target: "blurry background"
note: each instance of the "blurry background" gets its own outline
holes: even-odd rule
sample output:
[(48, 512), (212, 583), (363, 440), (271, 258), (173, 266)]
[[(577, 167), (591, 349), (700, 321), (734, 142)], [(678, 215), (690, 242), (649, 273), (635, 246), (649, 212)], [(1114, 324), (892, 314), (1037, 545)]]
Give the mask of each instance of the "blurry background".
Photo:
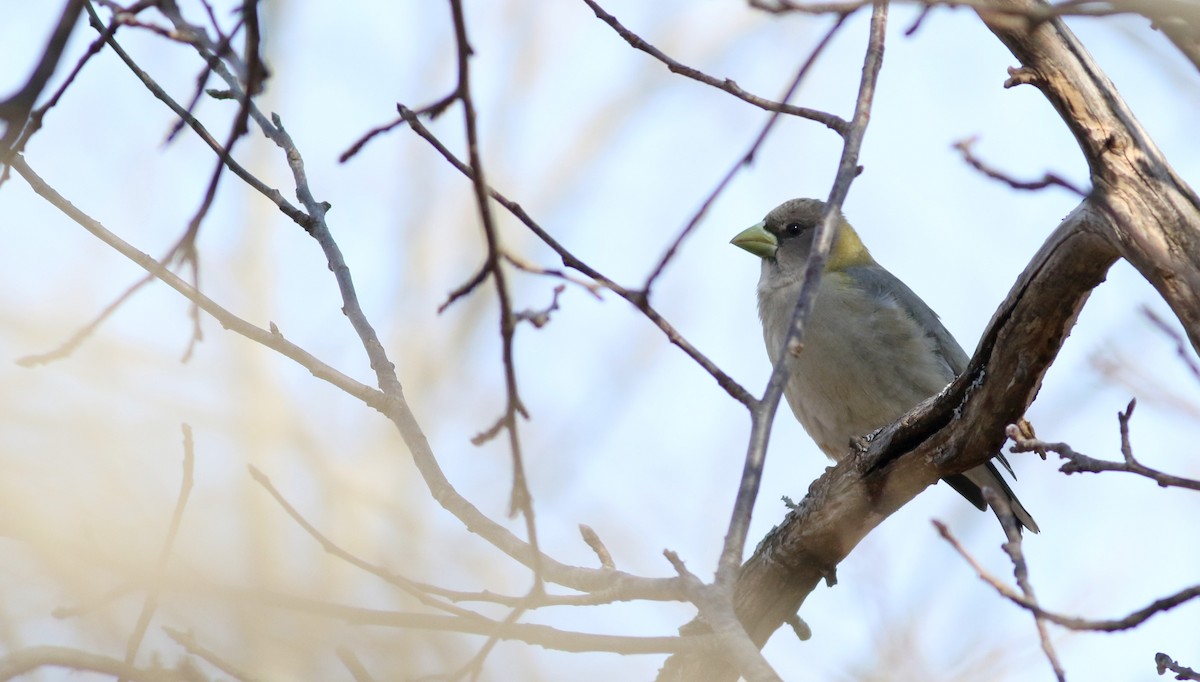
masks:
[[(416, 610), (413, 601), (325, 554), (245, 473), (256, 464), (313, 523), (348, 550), (411, 577), (458, 589), (523, 593), (531, 579), (433, 503), (391, 425), (284, 358), (204, 321), (205, 339), (187, 364), (180, 363), (190, 332), (186, 301), (161, 284), (144, 288), (69, 359), (29, 370), (15, 360), (56, 347), (143, 274), (12, 178), (0, 188), (0, 652), (42, 643), (74, 645), (121, 658), (144, 594), (137, 590), (69, 619), (52, 618), (53, 608), (86, 606), (151, 574), (180, 484), (181, 421), (196, 429), (196, 483), (170, 565), (182, 588), (165, 596), (139, 662), (181, 655), (156, 626), (189, 628), (205, 645), (265, 679), (349, 679), (333, 650), (347, 645), (380, 680), (452, 672), (476, 651), (483, 638), (353, 626), (260, 604), (260, 589), (382, 609)], [(328, 220), (354, 274), (364, 309), (384, 339), (411, 402), (453, 484), (488, 515), (504, 520), (512, 472), (504, 439), (475, 448), (468, 438), (494, 423), (504, 399), (495, 295), (490, 285), (438, 316), (437, 306), (478, 268), (484, 249), (469, 183), (406, 128), (378, 138), (345, 165), (336, 158), (368, 128), (394, 119), (396, 102), (419, 108), (450, 92), (456, 61), (446, 2), (284, 3), (265, 1), (261, 15), (271, 76), (259, 106), (279, 113), (305, 158), (313, 193), (333, 206)], [(475, 93), (488, 178), (573, 252), (614, 280), (637, 286), (768, 116), (633, 51), (581, 2), (467, 2)], [(714, 571), (743, 459), (749, 422), (744, 410), (624, 301), (568, 287), (548, 327), (519, 326), (516, 351), (521, 393), (533, 419), (521, 427), (543, 548), (562, 562), (596, 565), (576, 526), (591, 524), (626, 572), (671, 576), (661, 550), (674, 549), (703, 578)], [(968, 351), (1041, 241), (1079, 200), (1062, 190), (1018, 194), (968, 168), (950, 145), (972, 135), (978, 156), (1022, 179), (1053, 171), (1087, 187), (1086, 167), (1066, 129), (1034, 87), (1001, 88), (1013, 59), (969, 10), (935, 9), (909, 37), (918, 7), (894, 7), (880, 86), (847, 213), (877, 258), (929, 302)], [(931, 529), (940, 517), (996, 575), (1011, 576), (997, 522), (938, 485), (886, 521), (840, 566), (838, 587), (817, 589), (801, 612), (816, 634), (806, 643), (781, 629), (765, 651), (786, 680), (1050, 679), (1030, 617), (993, 594)], [(1198, 496), (1119, 474), (1064, 477), (1052, 462), (1016, 456), (1017, 491), (1044, 531), (1024, 545), (1037, 595), (1051, 609), (1093, 617), (1117, 617), (1199, 580)], [(189, 133), (163, 146), (174, 119), (107, 49), (89, 64), (27, 148), (28, 163), (76, 205), (150, 255), (166, 253), (197, 208), (215, 159)], [(1102, 458), (1119, 458), (1116, 414), (1135, 395), (1134, 450), (1148, 465), (1195, 478), (1200, 393), (1173, 346), (1139, 311), (1170, 312), (1132, 269), (1120, 262), (1092, 298), (1029, 414), (1040, 435)], [(769, 373), (753, 299), (759, 264), (727, 241), (787, 197), (827, 195), (841, 139), (816, 123), (785, 119), (669, 265), (652, 301), (691, 342), (756, 394)], [(261, 327), (273, 321), (288, 338), (362, 382), (373, 379), (317, 245), (262, 198), (227, 176), (200, 236), (203, 290), (223, 305)], [(777, 98), (832, 19), (763, 15), (739, 1), (609, 0), (605, 9), (674, 58), (769, 98)], [(1069, 20), (1185, 181), (1200, 181), (1195, 129), (1200, 77), (1146, 21), (1135, 17)], [(1065, 669), (1077, 679), (1151, 679), (1155, 651), (1200, 665), (1200, 607), (1191, 603), (1121, 635), (1053, 633)], [(491, 654), (484, 679), (648, 679), (663, 657), (556, 653), (509, 641)], [(784, 516), (783, 494), (799, 499), (828, 463), (784, 409), (776, 422), (750, 544)], [(541, 610), (524, 619), (587, 632), (668, 635), (693, 615), (691, 606), (655, 603)], [(849, 117), (859, 77), (868, 13), (851, 17), (794, 101)], [(40, 53), (62, 4), (0, 0), (0, 96), (21, 86)], [(121, 30), (119, 40), (176, 99), (187, 102), (203, 65), (192, 49), (135, 29)], [(256, 133), (235, 148), (241, 162), (290, 198), (294, 190), (281, 152)], [(508, 248), (543, 266), (560, 266), (547, 248), (498, 210)], [(556, 281), (514, 273), (516, 309), (546, 307)], [(205, 99), (197, 114), (223, 140), (237, 105)], [(461, 112), (456, 107), (430, 125), (453, 149), (462, 150)], [(80, 25), (53, 89), (96, 34)], [(231, 27), (235, 3), (219, 2), (216, 15)], [(200, 6), (183, 4), (192, 22), (204, 23)]]

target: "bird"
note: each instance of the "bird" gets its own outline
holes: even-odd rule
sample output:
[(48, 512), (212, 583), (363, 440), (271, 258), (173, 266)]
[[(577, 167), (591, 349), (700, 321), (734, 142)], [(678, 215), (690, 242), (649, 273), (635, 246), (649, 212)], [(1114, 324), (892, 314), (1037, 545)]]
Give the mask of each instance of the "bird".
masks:
[[(850, 453), (852, 439), (867, 436), (897, 420), (922, 401), (938, 393), (966, 369), (969, 358), (932, 309), (903, 282), (875, 261), (857, 233), (839, 211), (835, 220), (833, 241), (806, 324), (802, 348), (792, 360), (783, 394), (794, 415), (820, 449), (836, 462)], [(757, 288), (758, 309), (768, 356), (777, 365), (797, 302), (807, 262), (827, 204), (817, 199), (800, 198), (787, 201), (770, 211), (762, 221), (735, 235), (731, 243), (761, 258), (761, 273)], [(1001, 476), (993, 460), (964, 473), (944, 478), (949, 485), (980, 510), (988, 508), (981, 489), (987, 486), (1006, 497), (1019, 524), (1037, 534), (1039, 527)], [(1012, 474), (1012, 469), (1001, 452), (995, 457)]]

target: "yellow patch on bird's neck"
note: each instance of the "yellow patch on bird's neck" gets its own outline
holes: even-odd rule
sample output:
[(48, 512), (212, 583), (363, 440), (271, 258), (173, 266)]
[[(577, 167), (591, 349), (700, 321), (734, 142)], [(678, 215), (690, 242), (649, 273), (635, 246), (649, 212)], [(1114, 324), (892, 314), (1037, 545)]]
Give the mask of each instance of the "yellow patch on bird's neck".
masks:
[(826, 271), (836, 271), (855, 266), (868, 265), (874, 262), (869, 252), (855, 231), (846, 220), (842, 220), (837, 231), (826, 265)]

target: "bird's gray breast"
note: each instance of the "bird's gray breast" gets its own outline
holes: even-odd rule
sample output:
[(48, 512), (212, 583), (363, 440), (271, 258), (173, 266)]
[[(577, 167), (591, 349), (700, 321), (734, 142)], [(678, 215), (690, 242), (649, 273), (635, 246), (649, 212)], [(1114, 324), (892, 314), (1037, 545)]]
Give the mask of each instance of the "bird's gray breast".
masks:
[[(894, 421), (921, 401), (943, 389), (955, 375), (935, 331), (923, 327), (913, 309), (915, 304), (928, 311), (921, 300), (907, 301), (906, 296), (917, 298), (906, 286), (878, 288), (878, 282), (843, 272), (827, 272), (823, 277), (805, 330), (802, 351), (794, 358), (785, 396), (794, 414), (822, 450), (833, 459), (841, 459), (848, 451), (851, 438), (868, 434)], [(777, 361), (799, 291), (798, 281), (775, 287), (765, 268), (758, 292), (764, 337), (772, 364)], [(878, 279), (879, 272), (898, 283), (890, 274), (876, 266), (868, 278)], [(949, 353), (963, 353), (951, 337)], [(950, 337), (929, 312), (941, 335)]]

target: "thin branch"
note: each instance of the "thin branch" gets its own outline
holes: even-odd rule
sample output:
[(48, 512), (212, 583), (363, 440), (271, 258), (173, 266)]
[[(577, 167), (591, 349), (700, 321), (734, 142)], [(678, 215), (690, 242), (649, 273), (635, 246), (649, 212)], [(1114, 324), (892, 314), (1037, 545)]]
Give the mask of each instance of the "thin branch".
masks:
[(1162, 676), (1168, 670), (1175, 674), (1175, 680), (1200, 680), (1200, 673), (1188, 667), (1185, 667), (1179, 664), (1167, 654), (1160, 652), (1155, 655), (1156, 668), (1158, 675)]
[[(255, 603), (286, 610), (340, 620), (352, 625), (462, 633), (522, 642), (554, 650), (572, 652), (608, 652), (630, 655), (671, 653), (710, 650), (720, 644), (713, 635), (665, 636), (634, 636), (599, 634), (564, 630), (546, 625), (529, 623), (510, 623), (484, 618), (462, 618), (450, 615), (404, 612), (365, 608), (266, 590), (215, 587), (215, 593), (243, 604)], [(195, 589), (194, 582), (181, 589)]]
[[(194, 457), (194, 449), (191, 425), (185, 423), (181, 425), (184, 455), (182, 465), (183, 472), (180, 489), (154, 573), (155, 579), (144, 600), (136, 625), (127, 642), (125, 658), (125, 663), (133, 667), (139, 649), (157, 607), (161, 589), (160, 584), (165, 572), (193, 485)], [(123, 682), (124, 678), (120, 677), (118, 682)]]
[(307, 230), (311, 218), (289, 202), (279, 190), (269, 187), (237, 162), (198, 119), (169, 95), (145, 70), (141, 69), (127, 52), (116, 41), (111, 39), (111, 30), (96, 24), (100, 18), (88, 9), (95, 29), (101, 32), (100, 40), (107, 42), (126, 65), (153, 96), (162, 102), (195, 132), (198, 138), (208, 146), (212, 151), (225, 160), (226, 167), (245, 183), (276, 205), (283, 214)]
[(514, 312), (514, 318), (515, 322), (519, 322), (524, 321), (528, 322), (536, 328), (541, 328), (550, 322), (551, 313), (559, 309), (559, 297), (565, 289), (565, 285), (559, 284), (553, 289), (552, 296), (552, 300), (547, 307), (540, 309), (531, 309)]
[[(371, 129), (356, 141), (344, 152), (339, 157), (339, 162), (344, 163), (362, 150), (374, 137), (392, 130), (407, 122), (407, 119), (401, 111), (399, 117), (389, 123)], [(460, 98), (459, 86), (449, 93), (449, 94), (429, 105), (415, 109), (416, 116), (426, 116), (432, 120), (441, 115), (452, 104)]]
[[(643, 300), (648, 301), (654, 283), (677, 252), (685, 239), (697, 226), (711, 206), (734, 178), (738, 172), (752, 163), (758, 151), (781, 116), (780, 111), (774, 111), (770, 116), (748, 149), (726, 173), (678, 235), (652, 270), (642, 287), (641, 295)], [(837, 19), (803, 62), (782, 98), (784, 102), (790, 100), (819, 57), (846, 20), (848, 15), (839, 15)], [(590, 4), (592, 0), (584, 0)]]
[(1018, 180), (990, 166), (973, 154), (972, 147), (978, 138), (972, 137), (954, 143), (953, 148), (960, 152), (965, 162), (978, 171), (990, 178), (1004, 183), (1014, 189), (1032, 191), (1040, 190), (1052, 186), (1062, 187), (1082, 198), (1086, 197), (1087, 193), (1055, 173), (1046, 172), (1040, 180), (1032, 181), (1024, 181)]
[(339, 659), (350, 673), (356, 682), (375, 682), (374, 678), (369, 672), (354, 652), (346, 647), (337, 647), (336, 652)]
[[(193, 285), (199, 290), (200, 264), (196, 241), (201, 224), (211, 208), (221, 179), (232, 155), (233, 146), (249, 132), (249, 121), (252, 95), (260, 91), (267, 72), (261, 63), (260, 46), (260, 37), (257, 12), (258, 0), (243, 0), (241, 9), (242, 19), (246, 28), (244, 49), (247, 63), (245, 88), (240, 94), (239, 109), (225, 142), (222, 146), (201, 203), (186, 229), (174, 248), (175, 255), (193, 271)], [(202, 338), (199, 309), (194, 306), (191, 310), (193, 322), (193, 334), (183, 360), (187, 361), (194, 347)], [(229, 53), (226, 48), (215, 54), (213, 59), (219, 59)]]
[(825, 112), (787, 104), (790, 94), (779, 101), (773, 101), (755, 95), (744, 90), (731, 79), (718, 79), (701, 71), (678, 62), (624, 26), (612, 15), (608, 13), (593, 0), (583, 0), (592, 10), (600, 20), (607, 24), (634, 49), (644, 52), (661, 62), (672, 72), (711, 86), (728, 93), (756, 107), (778, 114), (785, 114), (811, 120), (822, 124), (844, 137), (850, 124), (836, 115)]
[(1118, 413), (1121, 438), (1121, 450), (1124, 461), (1118, 462), (1095, 459), (1084, 454), (1077, 452), (1068, 444), (1059, 442), (1047, 442), (1026, 436), (1014, 425), (1010, 425), (1005, 431), (1014, 444), (1009, 451), (1016, 453), (1023, 452), (1053, 452), (1066, 461), (1058, 470), (1066, 474), (1081, 473), (1098, 473), (1106, 471), (1115, 471), (1131, 473), (1153, 480), (1161, 487), (1176, 487), (1200, 491), (1200, 480), (1190, 479), (1171, 475), (1143, 465), (1133, 455), (1129, 433), (1129, 423), (1136, 403), (1136, 399), (1130, 401), (1125, 411)]
[[(537, 529), (532, 497), (526, 477), (518, 425), (518, 416), (529, 418), (518, 391), (514, 354), (514, 335), (516, 322), (506, 275), (502, 267), (500, 238), (492, 215), (481, 155), (470, 77), (470, 60), (473, 50), (468, 39), (462, 0), (449, 0), (457, 49), (458, 75), (457, 90), (463, 113), (463, 123), (467, 144), (469, 166), (472, 170), (473, 187), (477, 206), (487, 244), (487, 265), (494, 283), (499, 305), (499, 328), (502, 345), (502, 362), (506, 394), (506, 405), (503, 419), (512, 460), (513, 476), (509, 509), (509, 515), (521, 513), (525, 521), (527, 539), (533, 552), (533, 583), (529, 594), (538, 595), (544, 589)], [(516, 619), (522, 609), (518, 608), (510, 618)]]
[[(513, 473), (509, 507), (510, 516), (520, 513), (524, 519), (527, 540), (532, 551), (532, 565), (533, 581), (528, 595), (533, 599), (545, 592), (538, 533), (532, 495), (528, 483), (518, 425), (518, 417), (529, 418), (519, 394), (514, 355), (514, 336), (517, 319), (514, 313), (506, 275), (502, 266), (502, 248), (498, 231), (493, 219), (480, 149), (475, 108), (470, 79), (470, 61), (473, 51), (468, 39), (462, 0), (449, 0), (457, 49), (458, 74), (456, 92), (461, 103), (468, 156), (477, 211), (480, 217), (487, 245), (486, 267), (490, 272), (498, 300), (502, 363), (507, 403), (501, 420), (507, 433)], [(481, 673), (484, 661), (500, 640), (499, 634), (492, 634), (477, 653), (455, 677), (470, 675), (473, 680)], [(503, 621), (502, 627), (515, 624), (529, 607), (521, 603), (513, 608)]]
[(437, 309), (438, 314), (442, 313), (457, 301), (473, 292), (473, 291), (490, 277), (494, 270), (486, 263), (478, 269), (474, 275), (463, 284), (451, 291), (446, 301), (439, 305)]
[(68, 0), (50, 37), (38, 63), (22, 87), (16, 92), (0, 102), (0, 119), (6, 122), (5, 134), (0, 140), (0, 164), (7, 165), (12, 156), (19, 150), (13, 144), (19, 139), (37, 100), (56, 69), (79, 15), (85, 4), (84, 0)]
[[(608, 278), (575, 256), (532, 219), (523, 208), (489, 186), (489, 196), (499, 203), (561, 257), (564, 265), (582, 273), (600, 285), (612, 291), (633, 305), (665, 334), (669, 342), (677, 346), (716, 380), (719, 386), (733, 398), (744, 405), (753, 405), (757, 400), (743, 387), (691, 344), (655, 309), (641, 296), (641, 292), (628, 289)], [(473, 180), (473, 171), (460, 160), (420, 121), (416, 112), (400, 104), (397, 108), (404, 120), (416, 134), (426, 141), (441, 155), (466, 177)]]
[(224, 327), (276, 351), (300, 364), (318, 378), (328, 382), (375, 409), (382, 409), (386, 398), (379, 391), (354, 380), (319, 360), (303, 349), (287, 340), (277, 331), (268, 331), (249, 323), (233, 314), (198, 291), (153, 258), (123, 240), (100, 223), (81, 211), (50, 186), (30, 167), (22, 156), (16, 156), (12, 163), (13, 169), (26, 180), (33, 190), (94, 236), (165, 283), (213, 317)]
[[(343, 303), (342, 310), (358, 335), (375, 373), (380, 388), (387, 397), (394, 400), (403, 394), (394, 369), (373, 328), (367, 320), (359, 303), (349, 268), (326, 223), (325, 216), (330, 207), (328, 203), (316, 201), (308, 184), (303, 158), (276, 114), (269, 121), (247, 97), (248, 111), (264, 133), (284, 152), (295, 183), (296, 194), (309, 214), (301, 225), (319, 244), (326, 257), (327, 263), (337, 282)], [(219, 62), (214, 67), (215, 71), (235, 93), (241, 96), (241, 87), (236, 77)], [(170, 15), (177, 25), (188, 26), (180, 16)], [(208, 55), (208, 48), (198, 44), (197, 49), (203, 55)]]
[[(93, 335), (97, 329), (133, 295), (147, 284), (154, 280), (154, 275), (148, 274), (138, 280), (124, 291), (113, 301), (100, 311), (98, 315), (78, 330), (59, 346), (47, 352), (24, 356), (17, 359), (16, 363), (23, 367), (31, 367), (48, 364), (68, 357)], [(165, 268), (165, 263), (160, 262)]]
[(390, 122), (371, 129), (357, 140), (351, 144), (351, 146), (338, 157), (339, 163), (345, 163), (360, 152), (374, 137), (389, 132), (402, 125), (405, 121), (403, 117), (398, 117)]
[(589, 526), (584, 524), (579, 524), (579, 530), (584, 541), (595, 553), (602, 567), (606, 569), (615, 569), (615, 564), (609, 551), (594, 529)]
[[(240, 66), (236, 53), (232, 49), (232, 41), (236, 33), (245, 22), (240, 20), (228, 35), (223, 32), (210, 4), (203, 2), (210, 23), (218, 39), (215, 46), (206, 57), (204, 67), (197, 76), (192, 96), (186, 107), (188, 113), (192, 115), (204, 94), (218, 100), (239, 100), (236, 92), (229, 90), (220, 91), (207, 88), (209, 80), (223, 59)], [(192, 31), (175, 29), (170, 33), (180, 36), (184, 42), (196, 48), (196, 37), (205, 36), (204, 31)], [(169, 145), (183, 129), (182, 118), (172, 128), (165, 139)], [(258, 88), (249, 90), (251, 95), (259, 94), (266, 76), (265, 67), (263, 67)], [(250, 86), (248, 69), (244, 69), (246, 77), (247, 85)], [(246, 110), (244, 106), (240, 106), (238, 116)]]
[(993, 587), (999, 594), (1013, 603), (1053, 623), (1072, 630), (1081, 631), (1114, 632), (1131, 629), (1138, 626), (1155, 615), (1172, 609), (1200, 596), (1200, 585), (1187, 588), (1167, 597), (1156, 600), (1147, 606), (1121, 618), (1096, 620), (1061, 615), (1046, 610), (992, 575), (951, 535), (945, 525), (938, 521), (933, 521), (940, 535), (963, 557), (982, 580)]
[[(33, 135), (41, 129), (46, 114), (57, 105), (68, 88), (72, 86), (82, 69), (105, 45), (107, 38), (120, 24), (115, 18), (101, 32), (101, 36), (92, 42), (56, 91), (43, 105), (32, 110), (29, 115), (19, 138), (11, 147), (11, 154), (21, 153)], [(127, 14), (132, 16), (155, 4), (155, 0), (141, 0), (125, 10)], [(6, 159), (0, 165), (4, 167), (0, 177), (0, 185), (7, 181), (9, 174), (9, 166)]]
[(1176, 353), (1188, 368), (1195, 379), (1200, 383), (1200, 367), (1191, 351), (1180, 334), (1164, 320), (1148, 307), (1143, 306), (1142, 312), (1154, 325), (1174, 342)]
[(844, 139), (843, 149), (834, 183), (827, 201), (826, 211), (814, 237), (813, 251), (808, 260), (795, 308), (779, 361), (775, 365), (762, 398), (751, 411), (751, 430), (743, 472), (720, 559), (717, 575), (718, 583), (730, 585), (738, 575), (746, 542), (752, 509), (758, 493), (771, 427), (786, 384), (792, 357), (803, 341), (806, 324), (833, 240), (834, 226), (852, 182), (859, 172), (858, 158), (868, 122), (878, 76), (882, 65), (888, 3), (881, 1), (874, 4), (870, 25), (869, 35), (860, 84), (850, 128)]
[[(350, 271), (326, 223), (325, 215), (330, 206), (315, 199), (308, 184), (302, 156), (276, 115), (269, 121), (250, 100), (250, 114), (266, 135), (285, 151), (295, 182), (297, 195), (309, 216), (306, 228), (319, 243), (338, 284), (343, 300), (343, 311), (358, 334), (376, 375), (383, 399), (371, 403), (394, 423), (408, 448), (426, 484), (436, 501), (453, 514), (469, 529), (481, 535), (497, 548), (544, 576), (549, 571), (554, 582), (582, 591), (611, 589), (618, 586), (624, 591), (677, 594), (678, 586), (673, 579), (649, 579), (622, 573), (568, 566), (553, 560), (486, 516), (458, 493), (446, 478), (420, 426), (408, 405), (394, 367), (359, 304)], [(240, 87), (237, 79), (219, 62), (213, 69), (235, 93)], [(452, 95), (424, 110), (433, 116), (443, 110), (457, 94)], [(417, 115), (401, 106), (400, 113), (411, 124)], [(525, 213), (510, 202), (505, 206), (520, 218)], [(179, 26), (186, 26), (181, 17), (172, 13), (171, 18)], [(728, 390), (738, 387), (731, 379), (722, 385)], [(660, 329), (675, 331), (660, 318)], [(461, 164), (460, 170), (474, 178), (468, 166)], [(683, 337), (671, 338), (678, 345)], [(646, 313), (653, 319), (657, 313)]]
[[(685, 633), (712, 631), (724, 634), (722, 641), (738, 663), (739, 671), (735, 672), (727, 661), (715, 656), (671, 657), (659, 672), (658, 680), (732, 679), (761, 663), (773, 675), (758, 649), (765, 643), (756, 623), (741, 618), (735, 590), (742, 568), (742, 562), (752, 509), (759, 490), (771, 424), (781, 399), (791, 357), (803, 338), (805, 324), (832, 242), (834, 223), (840, 217), (840, 208), (859, 169), (857, 161), (870, 112), (876, 84), (882, 63), (888, 4), (881, 0), (874, 5), (858, 94), (850, 127), (844, 138), (841, 159), (823, 218), (817, 230), (780, 360), (775, 365), (762, 398), (751, 407), (751, 431), (743, 471), (713, 586), (692, 596), (703, 616), (680, 628)], [(795, 608), (778, 614), (783, 621), (795, 615)], [(833, 569), (831, 565), (825, 575), (829, 580)], [(758, 655), (750, 658), (747, 649)]]
[[(275, 329), (265, 332), (231, 315), (153, 261), (147, 262), (133, 249), (76, 209), (47, 187), (23, 164), (27, 180), (56, 205), (99, 237), (162, 279), (236, 331), (288, 355), (321, 376), (321, 372), (334, 375), (321, 377), (336, 383), (386, 414), (396, 423), (435, 498), (473, 530), (485, 536), (499, 548), (522, 562), (546, 562), (545, 558), (492, 522), (455, 492), (445, 479), (403, 397), (391, 366), (369, 327), (364, 327), (354, 315), (361, 315), (348, 276), (343, 277), (344, 263), (331, 240), (325, 241), (324, 213), (328, 206), (314, 200), (305, 181), (302, 160), (277, 119), (268, 123), (250, 101), (249, 113), (263, 129), (287, 153), (301, 200), (314, 213), (302, 223), (321, 242), (342, 290), (347, 312), (363, 340), (384, 391), (380, 395), (333, 372), (284, 339)], [(591, 571), (554, 563), (550, 565), (556, 580), (568, 585), (633, 595), (639, 592), (667, 594), (677, 590), (677, 580), (646, 580), (610, 571)], [(218, 63), (214, 68), (236, 92), (237, 85)], [(659, 319), (658, 324), (670, 335), (672, 330)]]
[(538, 266), (528, 262), (506, 250), (502, 255), (505, 260), (518, 269), (531, 274), (536, 274), (556, 278), (583, 288), (597, 300), (603, 300), (601, 292), (605, 287), (595, 282), (590, 282), (567, 274), (561, 270)]
[(186, 650), (189, 654), (200, 658), (230, 677), (243, 682), (255, 682), (258, 678), (243, 671), (233, 664), (225, 660), (216, 653), (200, 644), (194, 634), (170, 627), (164, 626), (163, 630), (169, 637)]
[(197, 672), (184, 660), (175, 668), (139, 668), (129, 665), (118, 659), (72, 648), (57, 646), (34, 646), (11, 652), (0, 658), (0, 681), (8, 681), (46, 667), (62, 668), (75, 672), (93, 672), (112, 677), (123, 677), (134, 682), (195, 682)]
[(319, 543), (326, 552), (406, 592), (424, 604), (464, 618), (479, 617), (476, 613), (433, 598), (428, 593), (439, 590), (434, 586), (417, 582), (373, 564), (345, 550), (324, 535), (295, 509), (262, 471), (250, 464), (247, 468), (253, 480), (266, 490), (281, 508), (311, 537)]
[[(986, 486), (982, 491), (990, 507), (997, 512), (1007, 538), (1002, 548), (1009, 557), (1013, 565), (1015, 579), (1025, 598), (1030, 602), (1036, 604), (1037, 600), (1028, 575), (1028, 567), (1023, 554), (1021, 526), (1017, 521), (1007, 497)], [(1046, 624), (1046, 619), (1038, 613), (1034, 613), (1034, 619), (1042, 649), (1058, 681), (1066, 682), (1065, 672), (1054, 648)], [(944, 537), (948, 534), (945, 525), (938, 523), (938, 530)]]

